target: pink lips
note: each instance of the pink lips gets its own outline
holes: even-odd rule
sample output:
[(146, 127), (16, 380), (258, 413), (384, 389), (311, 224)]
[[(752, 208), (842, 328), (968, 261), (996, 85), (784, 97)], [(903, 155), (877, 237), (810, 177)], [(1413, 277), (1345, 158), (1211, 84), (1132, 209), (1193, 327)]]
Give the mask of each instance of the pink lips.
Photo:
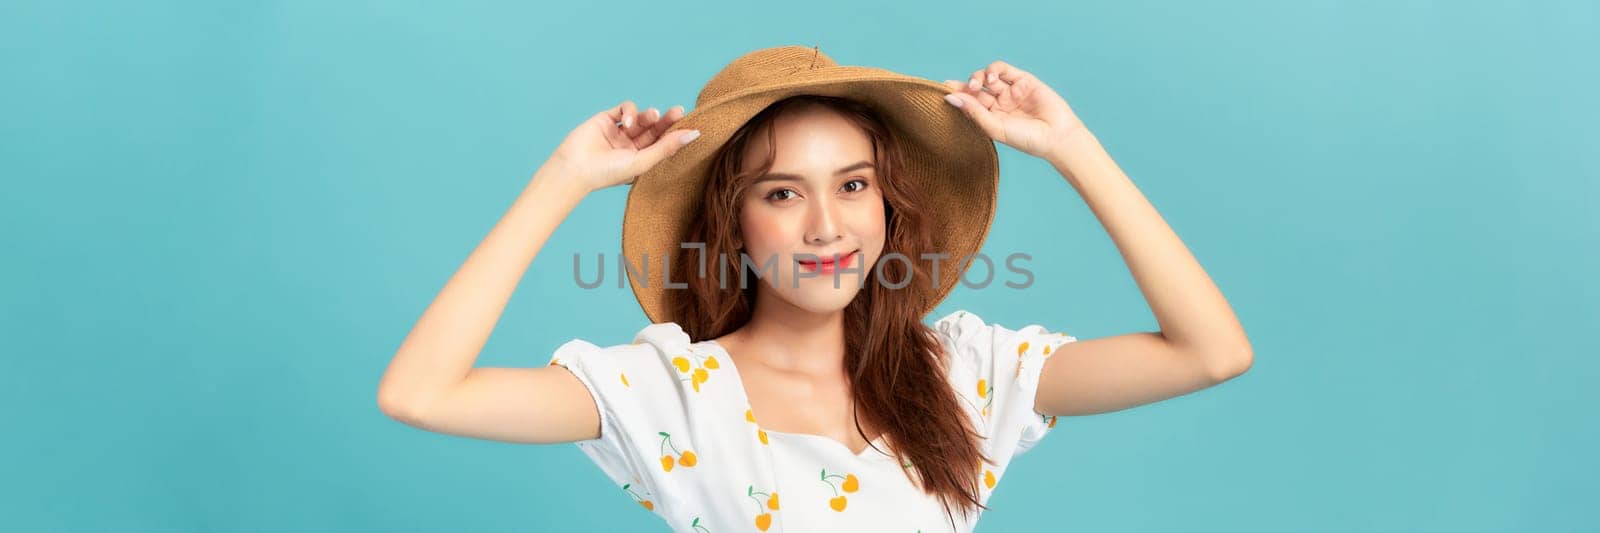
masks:
[[(813, 271), (823, 274), (831, 274), (838, 266), (834, 263), (832, 254), (828, 256), (819, 258), (819, 261), (807, 261), (803, 260), (799, 261), (802, 267), (808, 271)], [(853, 251), (848, 254), (839, 257), (839, 263), (849, 267), (859, 251)]]

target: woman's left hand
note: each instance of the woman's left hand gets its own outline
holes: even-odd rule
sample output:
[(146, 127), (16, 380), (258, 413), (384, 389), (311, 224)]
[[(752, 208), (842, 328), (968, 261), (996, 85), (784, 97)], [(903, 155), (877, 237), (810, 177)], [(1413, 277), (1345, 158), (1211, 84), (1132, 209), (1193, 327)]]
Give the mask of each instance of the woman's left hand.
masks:
[(947, 80), (943, 84), (954, 91), (945, 98), (959, 108), (993, 139), (1034, 156), (1046, 158), (1076, 136), (1086, 133), (1086, 128), (1062, 97), (1032, 74), (1000, 61), (995, 61), (985, 68), (975, 71), (966, 82)]

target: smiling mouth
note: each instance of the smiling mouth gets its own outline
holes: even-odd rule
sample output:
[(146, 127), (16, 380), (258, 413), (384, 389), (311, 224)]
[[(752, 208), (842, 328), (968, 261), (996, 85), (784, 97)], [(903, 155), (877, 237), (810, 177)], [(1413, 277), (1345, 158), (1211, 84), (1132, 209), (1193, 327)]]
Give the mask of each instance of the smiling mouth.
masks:
[[(801, 265), (809, 270), (814, 270), (819, 268), (826, 269), (832, 269), (836, 264), (831, 254), (814, 261), (802, 260), (798, 261)], [(859, 253), (859, 249), (840, 256), (837, 264), (849, 264), (855, 255)]]

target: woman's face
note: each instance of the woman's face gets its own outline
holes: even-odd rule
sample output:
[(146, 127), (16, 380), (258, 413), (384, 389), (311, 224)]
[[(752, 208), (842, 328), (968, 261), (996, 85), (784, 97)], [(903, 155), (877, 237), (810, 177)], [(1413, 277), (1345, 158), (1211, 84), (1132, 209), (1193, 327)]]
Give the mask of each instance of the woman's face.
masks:
[[(842, 310), (854, 299), (885, 243), (885, 210), (870, 137), (852, 123), (827, 108), (813, 106), (788, 111), (773, 123), (776, 148), (770, 173), (756, 178), (742, 198), (741, 222), (743, 247), (765, 283), (757, 285), (758, 298), (779, 298), (793, 306), (819, 314)], [(766, 135), (755, 135), (745, 148), (742, 161), (746, 169), (759, 165), (768, 152)], [(840, 262), (828, 264), (837, 252)]]

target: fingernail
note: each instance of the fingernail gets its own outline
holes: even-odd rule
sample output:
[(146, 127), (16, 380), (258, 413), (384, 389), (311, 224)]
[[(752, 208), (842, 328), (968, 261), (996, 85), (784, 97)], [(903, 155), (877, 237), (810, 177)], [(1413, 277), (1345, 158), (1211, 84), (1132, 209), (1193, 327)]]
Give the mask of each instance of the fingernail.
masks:
[(624, 118), (624, 127), (631, 127), (633, 123), (633, 116), (629, 116)]
[(684, 135), (680, 138), (681, 144), (687, 144), (700, 136), (700, 130), (691, 130), (689, 133)]
[(962, 107), (963, 102), (960, 98), (953, 94), (946, 94), (944, 97), (946, 101), (958, 108)]
[(997, 81), (997, 74), (995, 73), (990, 73), (988, 76), (988, 81), (989, 83), (993, 83)]
[(974, 77), (970, 79), (968, 84), (969, 88), (976, 89), (979, 85), (978, 78)]

